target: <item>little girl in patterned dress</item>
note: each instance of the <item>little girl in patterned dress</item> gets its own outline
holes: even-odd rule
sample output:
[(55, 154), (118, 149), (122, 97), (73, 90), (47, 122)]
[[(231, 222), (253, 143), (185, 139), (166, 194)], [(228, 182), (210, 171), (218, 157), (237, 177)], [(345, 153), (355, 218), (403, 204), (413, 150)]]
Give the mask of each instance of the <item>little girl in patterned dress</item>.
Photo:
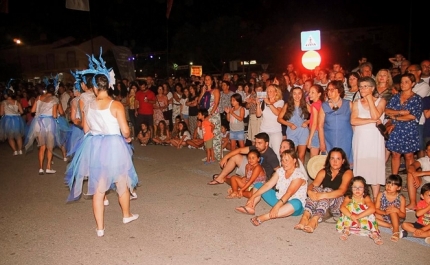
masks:
[(401, 224), (404, 220), (406, 216), (406, 202), (404, 197), (400, 193), (402, 186), (402, 178), (398, 175), (390, 175), (386, 181), (385, 191), (378, 194), (375, 204), (376, 208), (376, 218), (379, 226), (386, 227), (391, 229), (393, 233), (390, 239), (391, 241), (396, 242), (401, 238), (399, 228)]
[(266, 179), (266, 174), (262, 166), (259, 164), (261, 155), (259, 151), (253, 148), (247, 155), (248, 162), (245, 168), (245, 177), (240, 177), (242, 176), (235, 175), (231, 177), (229, 183), (231, 187), (228, 191), (228, 196), (225, 198), (239, 198), (243, 197), (250, 198), (252, 194), (252, 189), (255, 183), (264, 183)]
[(369, 195), (368, 187), (364, 178), (360, 176), (357, 176), (351, 179), (351, 180), (343, 202), (340, 208), (342, 214), (337, 223), (336, 226), (337, 231), (341, 233), (340, 240), (346, 241), (351, 234), (355, 234), (364, 236), (368, 236), (373, 240), (375, 244), (379, 245), (383, 244), (380, 234), (375, 216), (375, 206)]

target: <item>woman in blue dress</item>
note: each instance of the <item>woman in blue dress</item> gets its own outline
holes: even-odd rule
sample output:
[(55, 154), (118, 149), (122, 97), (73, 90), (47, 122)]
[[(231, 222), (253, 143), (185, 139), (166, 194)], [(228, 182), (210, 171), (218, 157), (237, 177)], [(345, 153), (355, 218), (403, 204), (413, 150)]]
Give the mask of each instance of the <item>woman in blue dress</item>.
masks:
[(318, 115), (318, 128), (320, 144), (320, 152), (326, 152), (336, 147), (341, 148), (346, 154), (352, 168), (353, 155), (352, 154), (352, 140), (353, 132), (351, 124), (351, 113), (352, 105), (351, 101), (343, 99), (345, 93), (343, 83), (340, 81), (332, 81), (328, 83), (326, 91), (328, 100), (322, 104), (322, 107)]
[(16, 96), (14, 90), (9, 87), (5, 92), (5, 100), (1, 102), (0, 109), (0, 116), (3, 116), (0, 121), (0, 141), (3, 141), (7, 139), (9, 144), (13, 151), (13, 155), (22, 155), (23, 137), (25, 133), (25, 124), (24, 119), (20, 116), (24, 113), (20, 103), (16, 100)]
[(412, 89), (416, 82), (414, 74), (407, 73), (402, 75), (400, 87), (401, 87), (401, 92), (393, 96), (387, 105), (385, 111), (386, 115), (390, 117), (391, 120), (387, 122), (387, 130), (390, 132), (389, 139), (386, 143), (387, 149), (392, 152), (391, 169), (393, 174), (398, 174), (400, 163), (400, 158), (403, 153), (407, 167), (414, 162), (414, 152), (419, 151), (420, 150), (418, 126), (418, 122), (422, 112), (422, 98), (413, 92)]
[(97, 227), (96, 232), (99, 237), (104, 236), (104, 205), (103, 203), (106, 191), (110, 189), (115, 189), (118, 194), (118, 200), (122, 211), (123, 223), (125, 224), (137, 219), (139, 215), (130, 213), (130, 193), (137, 184), (138, 178), (131, 157), (132, 153), (131, 146), (127, 143), (131, 143), (130, 130), (126, 119), (124, 107), (120, 101), (114, 101), (108, 94), (109, 86), (109, 74), (105, 73), (96, 75), (94, 79), (94, 92), (97, 99), (91, 102), (85, 111), (85, 121), (83, 128), (86, 134), (83, 140), (78, 147), (73, 158), (66, 171), (66, 182), (70, 189), (69, 201), (78, 200), (82, 192), (82, 186), (85, 176), (88, 176), (88, 195), (93, 195), (93, 211)]

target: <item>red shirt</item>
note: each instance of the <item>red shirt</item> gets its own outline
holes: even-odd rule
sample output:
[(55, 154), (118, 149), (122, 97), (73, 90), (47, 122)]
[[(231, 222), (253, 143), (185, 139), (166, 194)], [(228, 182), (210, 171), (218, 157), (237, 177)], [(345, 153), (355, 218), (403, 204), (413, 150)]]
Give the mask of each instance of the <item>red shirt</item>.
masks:
[(140, 90), (137, 93), (136, 91), (135, 100), (139, 102), (138, 114), (147, 115), (153, 115), (153, 103), (145, 102), (145, 98), (146, 96), (147, 100), (155, 101), (155, 95), (151, 90), (147, 89), (146, 91)]

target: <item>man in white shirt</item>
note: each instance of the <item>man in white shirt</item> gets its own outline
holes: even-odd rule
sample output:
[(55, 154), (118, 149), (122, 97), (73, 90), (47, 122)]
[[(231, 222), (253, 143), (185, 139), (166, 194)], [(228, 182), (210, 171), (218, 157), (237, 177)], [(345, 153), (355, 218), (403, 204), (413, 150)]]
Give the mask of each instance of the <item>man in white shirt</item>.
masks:
[(420, 65), (422, 70), (421, 75), (421, 79), (422, 79), (428, 84), (429, 84), (430, 78), (430, 60), (423, 60)]

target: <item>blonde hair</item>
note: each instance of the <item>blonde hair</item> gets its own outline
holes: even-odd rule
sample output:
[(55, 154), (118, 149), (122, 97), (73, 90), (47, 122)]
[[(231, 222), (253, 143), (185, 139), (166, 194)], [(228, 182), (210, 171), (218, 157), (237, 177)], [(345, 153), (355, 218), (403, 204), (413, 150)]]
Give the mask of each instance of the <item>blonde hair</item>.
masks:
[(383, 71), (387, 72), (387, 87), (390, 88), (393, 86), (393, 81), (390, 71), (387, 69), (380, 69), (376, 75), (375, 79), (376, 83), (376, 87), (380, 86), (379, 85), (378, 77), (379, 77), (381, 72)]
[(269, 88), (273, 87), (274, 88), (276, 93), (275, 100), (276, 101), (280, 100), (281, 98), (282, 100), (282, 92), (280, 88), (279, 89), (278, 85), (274, 84), (272, 84), (268, 86), (266, 90), (266, 92)]

